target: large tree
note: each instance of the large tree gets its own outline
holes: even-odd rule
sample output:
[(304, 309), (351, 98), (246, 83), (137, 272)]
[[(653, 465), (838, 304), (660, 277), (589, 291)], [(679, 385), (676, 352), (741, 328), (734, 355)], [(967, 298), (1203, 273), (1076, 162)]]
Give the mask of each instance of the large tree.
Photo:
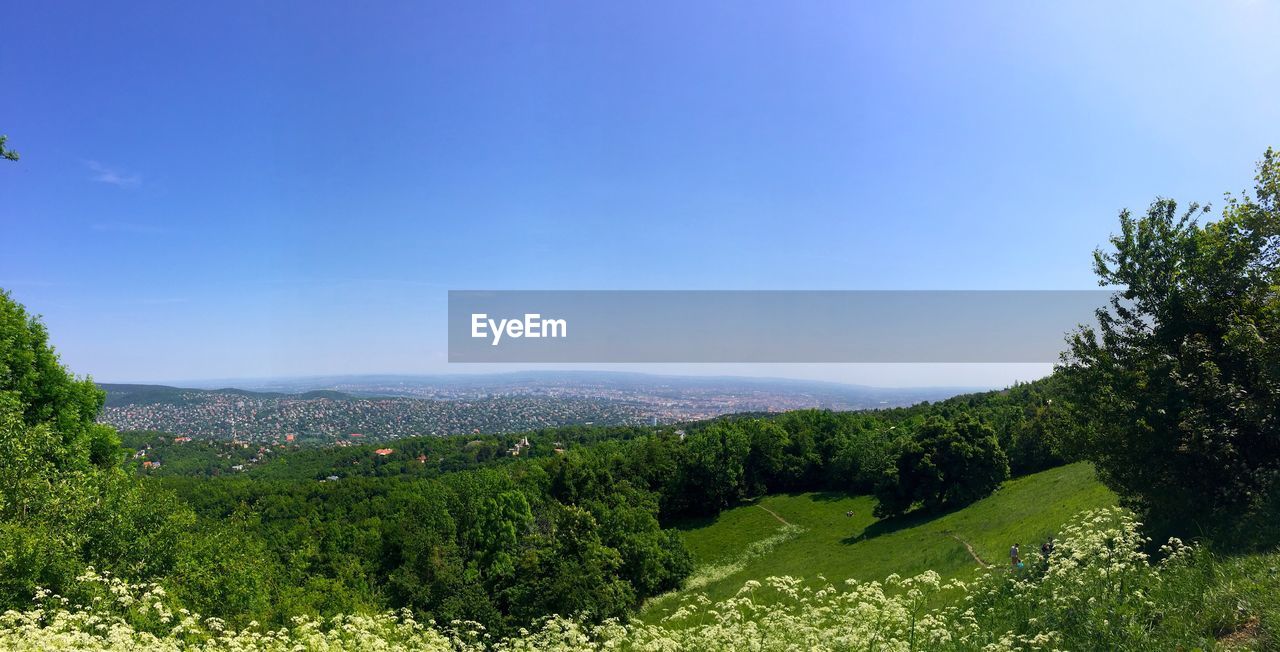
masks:
[(1280, 234), (1280, 155), (1269, 149), (1258, 166), (1254, 192), (1227, 199), (1220, 221), (1201, 224), (1197, 218), (1209, 210), (1193, 204), (1181, 211), (1173, 200), (1159, 199), (1140, 218), (1121, 212), (1119, 233), (1110, 238), (1110, 249), (1095, 252), (1094, 268), (1103, 286), (1120, 286), (1108, 306), (1097, 311), (1098, 327), (1083, 327), (1071, 336), (1060, 370), (1087, 426), (1077, 443), (1082, 454), (1094, 461), (1104, 481), (1132, 506), (1159, 520), (1202, 524), (1246, 512), (1274, 489), (1280, 466), (1280, 305), (1277, 295)]
[(910, 438), (901, 443), (893, 466), (876, 489), (878, 504), (875, 511), (879, 517), (901, 514), (917, 504), (926, 509), (962, 506), (991, 494), (1009, 475), (1008, 458), (999, 445), (994, 431), (966, 413), (953, 419), (933, 416)]

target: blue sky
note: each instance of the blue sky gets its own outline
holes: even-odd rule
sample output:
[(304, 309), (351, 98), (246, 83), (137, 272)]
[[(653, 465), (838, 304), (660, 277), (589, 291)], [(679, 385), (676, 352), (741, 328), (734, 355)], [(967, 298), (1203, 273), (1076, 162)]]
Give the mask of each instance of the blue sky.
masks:
[[(1274, 1), (1208, 3), (755, 3), (341, 3), (18, 3), (7, 7), (0, 63), (0, 128), (23, 159), (0, 167), (0, 284), (45, 320), (66, 363), (101, 380), (161, 380), (335, 373), (476, 371), (445, 364), (445, 291), (454, 289), (1079, 289), (1093, 287), (1088, 255), (1113, 229), (1118, 208), (1142, 209), (1156, 195), (1209, 202), (1247, 186), (1263, 148), (1280, 144), (1280, 11)], [(988, 384), (1044, 372), (1043, 368), (904, 366), (662, 368), (669, 371), (795, 375), (876, 384)]]

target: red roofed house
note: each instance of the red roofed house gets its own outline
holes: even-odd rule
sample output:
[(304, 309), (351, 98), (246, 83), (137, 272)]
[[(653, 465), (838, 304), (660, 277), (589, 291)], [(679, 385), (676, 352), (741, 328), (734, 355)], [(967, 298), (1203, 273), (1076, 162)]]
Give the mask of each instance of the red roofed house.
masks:
[(389, 455), (394, 452), (395, 449), (385, 448), (375, 450), (376, 455), (385, 456)]

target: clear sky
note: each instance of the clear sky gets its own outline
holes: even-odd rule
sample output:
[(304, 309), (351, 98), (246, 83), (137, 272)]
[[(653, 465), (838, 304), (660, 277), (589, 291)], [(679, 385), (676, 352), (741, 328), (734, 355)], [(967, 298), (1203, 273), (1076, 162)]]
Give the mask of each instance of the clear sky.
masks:
[[(1274, 0), (1134, 3), (733, 2), (558, 3), (286, 2), (8, 3), (0, 52), (0, 130), (23, 158), (0, 166), (0, 284), (45, 320), (66, 363), (101, 380), (161, 380), (340, 373), (479, 371), (445, 364), (444, 312), (447, 289), (1081, 289), (1093, 287), (1089, 252), (1112, 232), (1119, 207), (1143, 208), (1156, 195), (1211, 202), (1247, 186), (1262, 150), (1280, 141), (1280, 8)], [(876, 384), (989, 384), (1044, 372), (1041, 367), (719, 367), (646, 370), (794, 375)]]

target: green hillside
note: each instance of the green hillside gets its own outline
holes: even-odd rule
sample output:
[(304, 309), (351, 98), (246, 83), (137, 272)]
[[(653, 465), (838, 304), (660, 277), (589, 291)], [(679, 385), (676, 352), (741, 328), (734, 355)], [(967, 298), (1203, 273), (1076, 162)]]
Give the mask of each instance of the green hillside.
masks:
[[(875, 500), (868, 496), (851, 496), (830, 492), (772, 495), (711, 518), (680, 524), (681, 535), (698, 565), (685, 590), (703, 592), (716, 601), (733, 595), (747, 581), (777, 576), (878, 581), (891, 574), (912, 575), (932, 569), (947, 577), (970, 577), (979, 565), (964, 545), (968, 543), (978, 557), (990, 564), (1006, 564), (1009, 545), (1019, 541), (1026, 560), (1038, 555), (1039, 544), (1080, 511), (1115, 504), (1115, 496), (1098, 481), (1091, 466), (1081, 462), (1008, 481), (997, 493), (965, 508), (941, 515), (877, 520), (871, 514)], [(645, 611), (646, 621), (661, 617), (675, 601), (670, 593), (650, 602)]]

